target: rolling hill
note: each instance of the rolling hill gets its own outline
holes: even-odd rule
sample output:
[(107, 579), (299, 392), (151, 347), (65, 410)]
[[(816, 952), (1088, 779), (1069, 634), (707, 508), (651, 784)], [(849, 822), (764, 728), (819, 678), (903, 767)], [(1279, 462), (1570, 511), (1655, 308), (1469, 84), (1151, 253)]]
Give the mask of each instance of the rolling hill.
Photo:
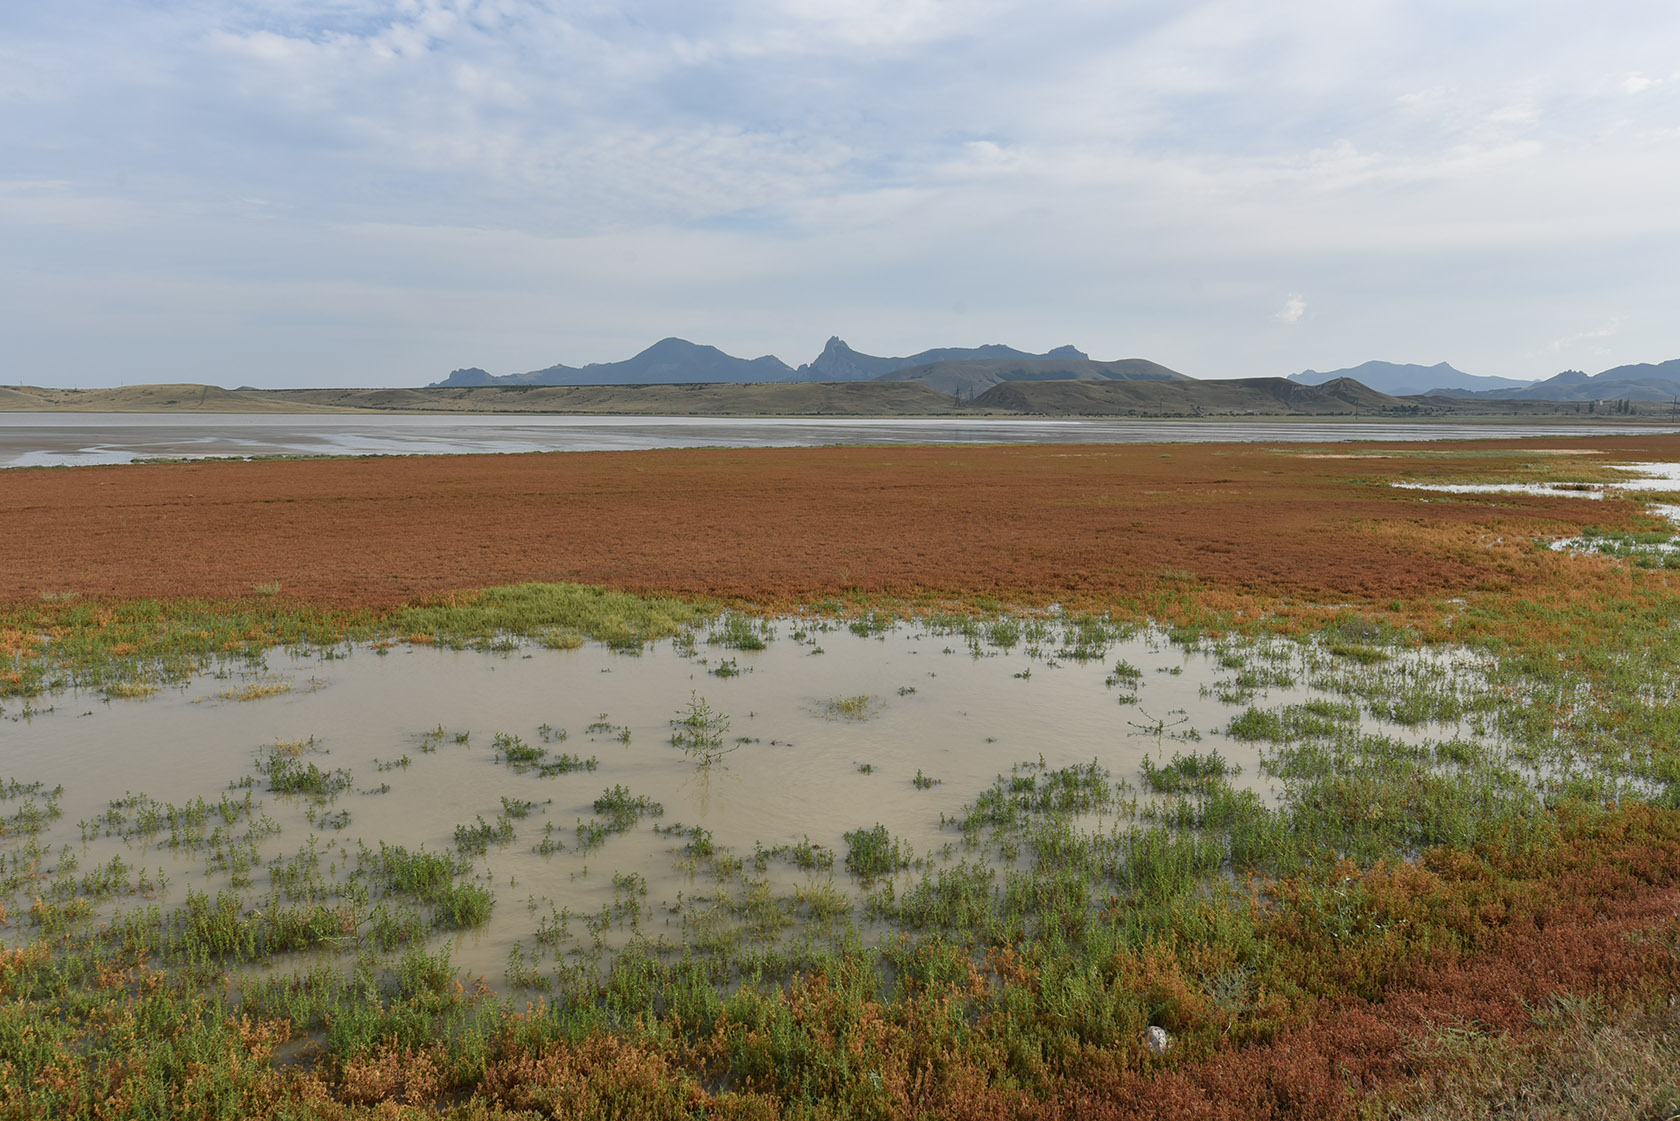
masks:
[(1339, 379), (1317, 386), (1302, 385), (1281, 377), (1206, 381), (1183, 378), (1179, 380), (1158, 379), (1004, 382), (973, 399), (973, 408), (1063, 416), (1140, 415), (1162, 416), (1231, 415), (1406, 415), (1420, 411), (1416, 403), (1380, 393), (1350, 379)]
[(1581, 371), (1570, 370), (1518, 390), (1478, 393), (1478, 397), (1496, 397), (1564, 402), (1629, 401), (1652, 402), (1680, 402), (1680, 358), (1655, 364), (1649, 363), (1624, 365), (1605, 370), (1596, 375), (1588, 375)]
[(1375, 390), (1395, 396), (1440, 393), (1469, 393), (1524, 389), (1534, 383), (1514, 379), (1467, 374), (1444, 362), (1429, 366), (1369, 361), (1358, 366), (1326, 372), (1307, 370), (1289, 376), (1288, 380), (1307, 385), (1319, 385), (1340, 378), (1351, 378)]
[(1193, 381), (1187, 376), (1148, 360), (1136, 359), (1103, 362), (1082, 358), (996, 359), (988, 360), (940, 361), (904, 368), (885, 375), (876, 380), (917, 382), (937, 391), (972, 399), (1000, 384), (1030, 382), (1140, 381)]

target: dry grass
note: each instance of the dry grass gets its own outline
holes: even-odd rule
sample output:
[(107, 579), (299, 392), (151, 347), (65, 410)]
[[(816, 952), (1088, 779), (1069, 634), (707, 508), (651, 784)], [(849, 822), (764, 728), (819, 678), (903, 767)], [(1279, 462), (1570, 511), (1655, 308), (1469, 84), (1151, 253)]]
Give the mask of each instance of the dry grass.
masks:
[(849, 696), (831, 698), (826, 701), (823, 708), (824, 715), (835, 719), (864, 720), (878, 712), (881, 706), (879, 699), (866, 695), (853, 695)]
[(1553, 1005), (1554, 1030), (1541, 1040), (1523, 1047), (1502, 1036), (1464, 1029), (1441, 1029), (1427, 1048), (1444, 1073), (1431, 1084), (1371, 1105), (1368, 1116), (1424, 1121), (1473, 1121), (1484, 1118), (1506, 1121), (1671, 1121), (1680, 1115), (1680, 1007), (1672, 997), (1668, 1002), (1636, 1008), (1606, 1019), (1595, 1014), (1586, 1001)]
[(258, 681), (237, 689), (220, 690), (216, 695), (219, 699), (245, 702), (258, 700), (291, 692), (294, 687), (290, 681)]

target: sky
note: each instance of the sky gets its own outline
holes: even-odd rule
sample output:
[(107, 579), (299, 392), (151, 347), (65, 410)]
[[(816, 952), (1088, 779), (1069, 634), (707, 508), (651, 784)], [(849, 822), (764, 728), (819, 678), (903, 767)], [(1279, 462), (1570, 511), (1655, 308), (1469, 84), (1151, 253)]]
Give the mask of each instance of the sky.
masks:
[(0, 383), (87, 387), (167, 381), (268, 387), (422, 385), (470, 365), (496, 374), (622, 359), (669, 335), (799, 366), (834, 336), (878, 356), (998, 342), (1037, 352), (1070, 343), (1100, 359), (1144, 357), (1197, 377), (1273, 376), (1384, 359), (1523, 379), (1680, 357), (1680, 7), (1671, 0), (1414, 0), (622, 0), (59, 0), (0, 5)]

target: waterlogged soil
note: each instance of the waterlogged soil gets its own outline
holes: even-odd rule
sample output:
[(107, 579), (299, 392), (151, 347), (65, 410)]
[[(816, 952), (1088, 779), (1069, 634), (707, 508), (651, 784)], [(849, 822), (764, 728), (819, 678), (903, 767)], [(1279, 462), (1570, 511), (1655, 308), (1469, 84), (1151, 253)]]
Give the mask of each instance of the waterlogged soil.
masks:
[(983, 596), (1028, 603), (1156, 596), (1186, 584), (1324, 603), (1441, 597), (1553, 578), (1552, 569), (1486, 564), (1487, 541), (1573, 538), (1590, 526), (1621, 528), (1638, 514), (1635, 502), (1585, 504), (1558, 495), (1439, 495), (1387, 485), (1476, 472), (1517, 479), (1539, 459), (1566, 451), (1570, 465), (1680, 460), (1680, 436), (1652, 436), (1329, 447), (1248, 445), (896, 447), (655, 451), (32, 469), (7, 471), (0, 507), (0, 599), (26, 603), (42, 596), (237, 597), (264, 590), (307, 601), (386, 607), (460, 590), (532, 580), (593, 582), (628, 590), (782, 603), (844, 595)]
[[(1315, 695), (1297, 684), (1221, 701), (1232, 674), (1207, 653), (1189, 652), (1148, 630), (1085, 662), (1019, 644), (1006, 651), (911, 627), (865, 636), (831, 625), (783, 622), (764, 651), (665, 642), (634, 656), (591, 645), (573, 650), (452, 651), (426, 647), (340, 648), (329, 657), (273, 654), (265, 667), (247, 666), (135, 701), (66, 693), (30, 717), (13, 710), (3, 725), (6, 777), (61, 788), (62, 815), (38, 838), (51, 863), (70, 856), (82, 874), (118, 858), (164, 886), (101, 908), (180, 905), (189, 889), (212, 894), (231, 885), (227, 871), (209, 871), (203, 848), (171, 847), (169, 829), (141, 837), (102, 826), (113, 803), (138, 793), (169, 804), (253, 797), (252, 818), (276, 824), (244, 889), (247, 908), (271, 886), (267, 863), (315, 845), (328, 881), (352, 868), (359, 843), (456, 854), (458, 826), (511, 825), (471, 861), (470, 878), (495, 893), (489, 923), (451, 938), (454, 963), (499, 985), (514, 944), (530, 949), (539, 924), (565, 914), (569, 929), (554, 958), (607, 952), (637, 934), (680, 945), (686, 938), (684, 900), (714, 892), (715, 881), (685, 853), (692, 834), (655, 830), (700, 826), (721, 852), (752, 862), (756, 852), (807, 844), (807, 867), (777, 855), (756, 872), (783, 901), (818, 888), (860, 903), (866, 886), (845, 870), (846, 832), (882, 824), (928, 865), (951, 859), (964, 807), (1018, 762), (1063, 767), (1092, 763), (1135, 785), (1145, 756), (1163, 765), (1177, 752), (1217, 753), (1237, 770), (1233, 785), (1271, 797), (1255, 747), (1226, 737), (1225, 727), (1248, 703), (1293, 704)], [(326, 799), (273, 793), (258, 764), (280, 752), (325, 772), (348, 771), (348, 788)], [(618, 785), (663, 807), (590, 850), (578, 828), (597, 819), (593, 801)], [(673, 722), (691, 715), (703, 701), (721, 756), (708, 767), (673, 745)], [(595, 765), (549, 776), (508, 766), (498, 735)], [(534, 803), (524, 818), (505, 815), (507, 804)], [(1367, 730), (1411, 734), (1367, 720)], [(633, 906), (589, 922), (628, 900)]]

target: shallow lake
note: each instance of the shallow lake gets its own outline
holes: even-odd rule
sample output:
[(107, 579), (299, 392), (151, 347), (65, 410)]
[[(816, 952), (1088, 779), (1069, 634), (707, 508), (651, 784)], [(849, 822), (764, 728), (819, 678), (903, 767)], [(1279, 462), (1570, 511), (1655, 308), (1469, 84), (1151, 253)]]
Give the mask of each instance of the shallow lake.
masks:
[[(1113, 779), (1136, 783), (1146, 755), (1161, 764), (1178, 752), (1216, 753), (1238, 769), (1233, 785), (1270, 799), (1256, 748), (1224, 734), (1233, 716), (1252, 703), (1276, 705), (1319, 697), (1288, 672), (1232, 697), (1230, 662), (1176, 645), (1146, 628), (1081, 661), (1048, 634), (1002, 647), (912, 626), (865, 634), (834, 623), (785, 620), (761, 633), (765, 649), (740, 649), (699, 638), (657, 644), (634, 656), (594, 644), (564, 651), (510, 643), (501, 652), (404, 645), (271, 655), (262, 666), (239, 663), (136, 700), (73, 691), (0, 711), (5, 780), (61, 788), (60, 813), (35, 839), (39, 861), (83, 877), (112, 863), (153, 885), (101, 904), (102, 917), (137, 905), (179, 907), (188, 892), (244, 891), (242, 906), (255, 907), (300, 853), (319, 866), (322, 893), (381, 843), (450, 856), (496, 899), (489, 922), (448, 936), (456, 966), (499, 983), (513, 949), (546, 938), (556, 960), (598, 953), (638, 936), (686, 946), (723, 915), (739, 915), (742, 889), (793, 900), (813, 893), (850, 908), (868, 887), (846, 871), (847, 833), (880, 825), (924, 861), (897, 874), (906, 883), (961, 849), (956, 822), (983, 791), (1018, 765), (1054, 769), (1094, 764)], [(697, 839), (755, 870), (727, 891), (691, 857)], [(278, 792), (275, 765), (313, 772), (328, 789), (320, 794)], [(642, 808), (613, 828), (598, 800), (619, 791)], [(674, 742), (699, 730), (709, 737), (710, 766)], [(210, 809), (194, 826), (185, 808), (201, 797)], [(246, 847), (244, 882), (225, 854)], [(1417, 734), (1366, 719), (1365, 726), (1403, 737)], [(0, 902), (27, 911), (27, 898)]]
[(943, 418), (736, 418), (553, 416), (0, 413), (0, 467), (128, 463), (138, 459), (228, 456), (439, 454), (656, 449), (713, 446), (740, 447), (901, 444), (1406, 441), (1680, 432), (1680, 425), (1636, 425), (1605, 423), (1474, 424), (1435, 422), (1218, 420)]

